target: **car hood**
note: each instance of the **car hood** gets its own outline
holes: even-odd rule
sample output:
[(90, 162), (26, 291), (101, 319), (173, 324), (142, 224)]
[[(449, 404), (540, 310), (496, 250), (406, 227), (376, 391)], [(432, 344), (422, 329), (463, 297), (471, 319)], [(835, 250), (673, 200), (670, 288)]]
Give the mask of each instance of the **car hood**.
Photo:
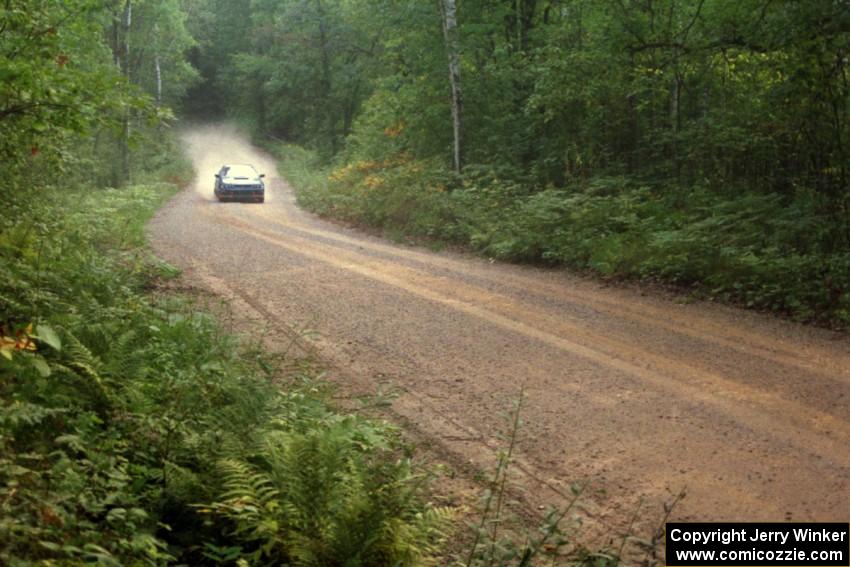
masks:
[(239, 179), (225, 178), (222, 183), (233, 186), (257, 186), (262, 184), (262, 181), (259, 179)]

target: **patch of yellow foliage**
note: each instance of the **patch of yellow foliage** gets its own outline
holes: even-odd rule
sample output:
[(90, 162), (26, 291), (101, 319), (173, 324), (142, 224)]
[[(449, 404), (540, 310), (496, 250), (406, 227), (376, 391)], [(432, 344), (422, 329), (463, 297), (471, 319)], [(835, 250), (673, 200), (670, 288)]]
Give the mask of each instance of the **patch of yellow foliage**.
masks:
[(4, 328), (0, 331), (0, 355), (11, 361), (14, 351), (36, 351), (36, 345), (34, 341), (33, 326), (31, 322), (26, 328), (18, 331), (13, 335)]
[(382, 186), (384, 184), (384, 180), (380, 177), (375, 175), (368, 175), (364, 180), (364, 184), (371, 189), (375, 189)]
[(403, 122), (401, 122), (394, 126), (387, 127), (384, 131), (385, 136), (391, 138), (395, 138), (399, 136), (404, 130), (405, 126)]

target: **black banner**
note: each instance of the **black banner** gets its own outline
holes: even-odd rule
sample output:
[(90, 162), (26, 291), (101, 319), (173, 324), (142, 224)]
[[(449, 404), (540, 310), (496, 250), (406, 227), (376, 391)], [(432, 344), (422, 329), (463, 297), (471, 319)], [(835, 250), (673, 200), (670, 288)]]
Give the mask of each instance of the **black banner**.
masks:
[(667, 523), (666, 528), (666, 565), (673, 567), (728, 566), (741, 567), (804, 566), (809, 567), (850, 567), (850, 524), (844, 523)]

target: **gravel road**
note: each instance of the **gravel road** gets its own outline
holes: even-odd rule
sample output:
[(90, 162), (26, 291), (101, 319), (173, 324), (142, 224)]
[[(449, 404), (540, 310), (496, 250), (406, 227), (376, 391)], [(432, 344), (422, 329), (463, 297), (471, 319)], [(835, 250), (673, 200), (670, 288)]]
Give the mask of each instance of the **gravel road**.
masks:
[[(156, 253), (185, 270), (186, 281), (230, 298), (236, 310), (270, 328), (272, 340), (286, 341), (292, 328), (311, 328), (320, 334), (311, 343), (332, 367), (330, 378), (353, 392), (391, 385), (401, 392), (392, 409), (451, 462), (487, 467), (506, 427), (505, 412), (523, 387), (526, 393), (517, 470), (529, 501), (536, 505), (565, 495), (571, 482), (588, 482), (588, 514), (601, 524), (619, 525), (643, 498), (647, 517), (660, 519), (660, 504), (685, 487), (689, 496), (673, 512), (677, 520), (846, 521), (850, 502), (850, 344), (846, 337), (731, 308), (707, 304), (681, 305), (656, 293), (612, 287), (560, 271), (495, 263), (468, 255), (401, 246), (319, 219), (297, 208), (290, 187), (276, 174), (273, 160), (228, 126), (216, 125), (189, 129), (182, 137), (199, 173), (197, 183), (174, 198), (149, 225)], [(213, 174), (225, 162), (249, 162), (268, 175), (266, 204), (217, 203), (212, 194)]]

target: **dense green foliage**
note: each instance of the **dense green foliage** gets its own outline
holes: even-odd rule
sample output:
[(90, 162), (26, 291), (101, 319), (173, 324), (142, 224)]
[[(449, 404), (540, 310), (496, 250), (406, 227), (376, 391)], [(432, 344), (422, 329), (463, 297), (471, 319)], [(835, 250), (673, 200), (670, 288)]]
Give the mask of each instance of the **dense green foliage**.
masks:
[[(452, 104), (447, 55), (451, 48), (440, 25), (452, 0), (421, 2), (413, 0), (243, 0), (240, 39), (227, 40), (198, 59), (208, 62), (206, 80), (251, 88), (220, 88), (219, 106), (248, 122), (260, 136), (306, 145), (317, 151), (320, 162), (337, 166), (315, 191), (302, 187), (302, 202), (318, 211), (417, 235), (428, 235), (471, 244), (494, 256), (569, 264), (610, 275), (656, 278), (699, 287), (702, 291), (805, 318), (847, 324), (850, 303), (848, 177), (850, 158), (850, 58), (850, 5), (844, 0), (499, 0), (464, 0), (457, 5), (462, 111), (462, 174), (450, 174), (453, 137)], [(216, 38), (224, 27), (209, 26), (206, 33)]]
[[(7, 190), (60, 183), (90, 182), (118, 186), (159, 165), (148, 161), (163, 153), (139, 151), (147, 140), (162, 136), (157, 124), (171, 113), (164, 104), (174, 104), (198, 76), (181, 55), (192, 42), (184, 25), (185, 16), (178, 0), (108, 2), (104, 0), (12, 0), (0, 8), (0, 79), (0, 120), (5, 134), (0, 142), (0, 165)], [(121, 9), (128, 5), (134, 8), (129, 29), (121, 24)], [(155, 80), (158, 64), (160, 81)]]

